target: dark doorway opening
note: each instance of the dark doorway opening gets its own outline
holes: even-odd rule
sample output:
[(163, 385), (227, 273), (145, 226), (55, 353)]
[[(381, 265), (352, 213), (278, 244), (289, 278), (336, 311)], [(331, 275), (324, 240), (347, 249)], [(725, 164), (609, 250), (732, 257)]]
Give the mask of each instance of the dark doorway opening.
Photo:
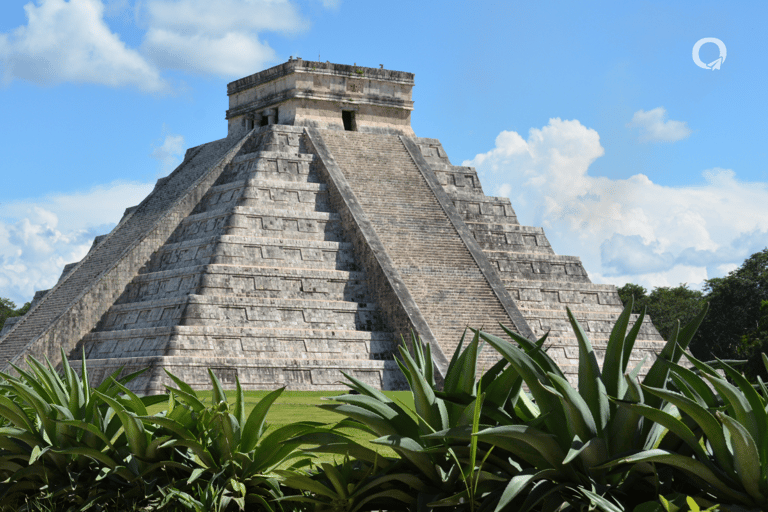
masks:
[(268, 116), (264, 115), (261, 116), (260, 125), (261, 127), (269, 125), (268, 124)]
[(356, 131), (355, 112), (356, 111), (344, 110), (342, 112), (342, 118), (345, 131)]

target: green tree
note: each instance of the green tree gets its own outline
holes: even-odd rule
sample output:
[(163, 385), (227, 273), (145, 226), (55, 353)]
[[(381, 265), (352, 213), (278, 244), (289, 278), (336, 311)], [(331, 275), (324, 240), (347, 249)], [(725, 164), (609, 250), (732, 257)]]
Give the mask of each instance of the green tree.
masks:
[(30, 309), (30, 302), (28, 302), (18, 309), (15, 303), (9, 299), (0, 297), (0, 331), (4, 325), (6, 320), (11, 317), (22, 316)]
[(617, 290), (621, 299), (626, 304), (630, 298), (634, 297), (633, 313), (640, 313), (644, 307), (662, 337), (667, 340), (678, 320), (684, 325), (691, 321), (704, 305), (704, 295), (701, 291), (689, 289), (687, 284), (681, 284), (675, 287), (657, 287), (648, 295), (646, 289), (639, 285), (632, 283), (628, 283)]
[(765, 337), (765, 332), (761, 330), (761, 304), (768, 299), (768, 247), (747, 258), (741, 266), (724, 277), (707, 280), (705, 285), (706, 299), (710, 304), (710, 309), (691, 345), (694, 355), (701, 359), (711, 359), (715, 356), (726, 359), (742, 358), (748, 355), (754, 358), (759, 358), (759, 352), (768, 350), (768, 343), (757, 343), (761, 336)]

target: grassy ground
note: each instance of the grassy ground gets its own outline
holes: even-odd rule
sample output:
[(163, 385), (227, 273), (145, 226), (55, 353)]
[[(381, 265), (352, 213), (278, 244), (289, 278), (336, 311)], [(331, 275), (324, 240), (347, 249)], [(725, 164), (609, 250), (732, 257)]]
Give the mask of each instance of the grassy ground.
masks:
[[(285, 390), (273, 404), (267, 416), (267, 420), (270, 430), (291, 423), (299, 421), (315, 421), (328, 425), (332, 425), (344, 418), (342, 415), (319, 408), (318, 405), (332, 403), (322, 398), (345, 394), (345, 391), (291, 391)], [(353, 429), (345, 429), (345, 433), (349, 434), (358, 442), (373, 449), (386, 456), (393, 456), (394, 452), (387, 448), (369, 443), (367, 434)], [(384, 391), (385, 395), (408, 409), (413, 409), (413, 399), (411, 393), (407, 391)], [(246, 415), (250, 413), (254, 406), (270, 391), (244, 391)], [(210, 402), (212, 394), (209, 390), (197, 393), (206, 403)], [(166, 404), (157, 404), (148, 411), (153, 414), (164, 409)], [(235, 403), (235, 392), (231, 390), (226, 392), (230, 403)], [(320, 457), (319, 460), (327, 460), (331, 458)]]

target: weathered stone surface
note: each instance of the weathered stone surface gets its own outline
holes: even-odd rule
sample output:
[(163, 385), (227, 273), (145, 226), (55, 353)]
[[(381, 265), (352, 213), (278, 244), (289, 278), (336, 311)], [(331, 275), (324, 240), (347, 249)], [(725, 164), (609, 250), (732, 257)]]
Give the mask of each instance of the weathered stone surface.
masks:
[[(150, 368), (132, 387), (143, 393), (160, 392), (169, 381), (165, 368), (197, 387), (208, 387), (208, 367), (228, 386), (238, 379), (247, 390), (285, 385), (297, 389), (332, 389), (341, 387), (342, 371), (380, 388), (396, 389), (405, 385), (392, 358), (397, 340), (414, 332), (433, 347), (438, 373), (443, 372), (465, 327), (479, 327), (502, 335), (499, 323), (531, 338), (549, 332), (548, 349), (572, 380), (578, 368), (578, 349), (565, 310), (569, 308), (591, 338), (597, 354), (603, 356), (610, 328), (622, 309), (615, 286), (592, 284), (578, 257), (555, 255), (542, 228), (520, 225), (509, 199), (486, 196), (474, 168), (452, 165), (439, 140), (414, 137), (410, 124), (412, 73), (305, 61), (299, 58), (229, 84), (229, 138), (188, 150), (184, 161), (171, 175), (158, 181), (154, 191), (139, 205), (128, 209), (113, 232), (97, 238), (83, 261), (67, 265), (54, 289), (38, 293), (27, 316), (7, 322), (0, 339), (0, 362), (21, 364), (26, 356), (58, 358), (61, 347), (76, 361), (84, 352), (92, 379), (98, 381), (124, 365), (126, 372)], [(630, 360), (635, 361), (660, 349), (660, 337), (647, 319)], [(488, 350), (480, 358), (486, 368), (499, 358)]]

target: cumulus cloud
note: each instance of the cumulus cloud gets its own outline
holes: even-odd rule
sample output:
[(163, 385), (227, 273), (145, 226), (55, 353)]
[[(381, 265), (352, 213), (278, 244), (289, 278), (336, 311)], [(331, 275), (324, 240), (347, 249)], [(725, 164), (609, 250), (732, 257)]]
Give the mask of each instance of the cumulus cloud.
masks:
[(231, 77), (238, 77), (258, 71), (276, 58), (274, 50), (258, 38), (261, 31), (274, 31), (291, 34), (303, 30), (307, 25), (293, 5), (288, 0), (220, 0), (214, 3), (207, 0), (147, 0), (142, 11), (148, 27), (142, 46), (142, 52), (160, 67)]
[(157, 159), (160, 164), (160, 172), (162, 176), (167, 175), (181, 163), (185, 148), (184, 143), (184, 137), (180, 135), (166, 135), (162, 144), (154, 147), (150, 157)]
[(463, 163), (474, 166), (491, 181), (495, 182), (495, 193), (509, 197), (522, 223), (545, 227), (556, 253), (581, 256), (593, 281), (620, 283), (631, 281), (648, 287), (676, 285), (685, 282), (696, 285), (705, 279), (722, 275), (768, 243), (768, 186), (764, 183), (741, 183), (731, 169), (711, 169), (702, 173), (702, 182), (697, 186), (671, 187), (656, 184), (640, 173), (623, 180), (589, 175), (589, 166), (604, 153), (598, 133), (575, 120), (551, 119), (547, 127), (530, 129), (527, 139), (515, 132), (504, 131), (497, 137), (495, 148)]
[(648, 111), (640, 110), (634, 113), (632, 121), (627, 126), (638, 129), (640, 140), (646, 142), (673, 142), (687, 138), (692, 132), (685, 122), (673, 120), (667, 120), (667, 111), (662, 107), (658, 107)]
[(9, 298), (18, 304), (31, 300), (35, 291), (49, 288), (55, 284), (65, 264), (78, 261), (87, 253), (95, 236), (107, 233), (121, 218), (125, 208), (139, 203), (153, 188), (153, 184), (116, 182), (106, 186), (95, 187), (91, 190), (16, 201), (0, 205), (0, 297)]
[(37, 0), (37, 4), (29, 3), (24, 6), (28, 23), (7, 34), (0, 34), (0, 60), (4, 82), (20, 79), (46, 85), (68, 82), (101, 84), (111, 86), (134, 86), (149, 92), (160, 92), (168, 89), (168, 85), (160, 76), (158, 69), (147, 61), (136, 51), (127, 47), (117, 34), (113, 33), (104, 21), (104, 4), (99, 0)]

